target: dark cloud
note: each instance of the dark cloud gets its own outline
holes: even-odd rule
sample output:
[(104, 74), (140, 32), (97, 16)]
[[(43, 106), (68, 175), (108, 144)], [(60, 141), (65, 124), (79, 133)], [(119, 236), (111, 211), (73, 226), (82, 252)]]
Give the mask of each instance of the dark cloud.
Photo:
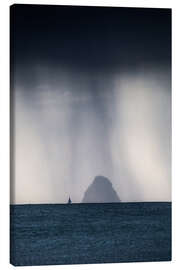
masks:
[(170, 63), (171, 47), (171, 10), (167, 9), (122, 8), (77, 7), (65, 6), (15, 5), (11, 7), (12, 32), (12, 49), (14, 53), (17, 64), (25, 65), (30, 68), (34, 64), (40, 63), (45, 65), (74, 67), (80, 69), (86, 68), (105, 69), (117, 69), (131, 65), (133, 69), (138, 65), (149, 64), (153, 63), (159, 65), (166, 62)]

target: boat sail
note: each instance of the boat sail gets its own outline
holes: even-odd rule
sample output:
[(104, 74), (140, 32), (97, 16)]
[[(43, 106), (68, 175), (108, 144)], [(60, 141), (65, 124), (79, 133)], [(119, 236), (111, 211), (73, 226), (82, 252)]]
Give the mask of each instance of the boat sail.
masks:
[(69, 196), (68, 203), (69, 204), (73, 203), (72, 202)]

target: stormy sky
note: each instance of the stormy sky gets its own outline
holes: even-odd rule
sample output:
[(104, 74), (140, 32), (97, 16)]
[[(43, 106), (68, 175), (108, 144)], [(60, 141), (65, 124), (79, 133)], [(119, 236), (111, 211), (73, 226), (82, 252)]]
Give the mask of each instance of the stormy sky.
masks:
[(122, 201), (171, 201), (171, 10), (167, 9), (88, 7), (21, 5), (12, 5), (11, 10), (11, 128), (12, 133), (11, 194), (11, 203), (66, 203), (70, 194), (72, 202), (81, 202), (85, 191), (97, 175), (102, 175), (110, 179), (115, 190)]

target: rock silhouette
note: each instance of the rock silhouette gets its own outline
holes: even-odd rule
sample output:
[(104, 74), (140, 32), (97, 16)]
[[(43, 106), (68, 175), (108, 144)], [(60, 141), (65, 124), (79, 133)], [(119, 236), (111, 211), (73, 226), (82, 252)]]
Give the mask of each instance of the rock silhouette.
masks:
[(120, 202), (120, 200), (117, 194), (112, 185), (111, 181), (107, 178), (103, 176), (96, 176), (94, 180), (90, 186), (89, 186), (84, 194), (84, 199), (83, 197), (82, 203), (105, 203), (116, 202)]

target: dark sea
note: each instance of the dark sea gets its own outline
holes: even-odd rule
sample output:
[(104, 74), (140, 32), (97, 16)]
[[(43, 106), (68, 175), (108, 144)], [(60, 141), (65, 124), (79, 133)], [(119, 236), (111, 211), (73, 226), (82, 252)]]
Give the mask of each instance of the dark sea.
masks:
[(10, 260), (13, 265), (19, 266), (42, 265), (104, 263), (159, 261), (167, 261), (171, 260), (171, 203), (165, 202), (155, 202), (151, 203), (128, 203), (82, 204), (48, 204), (26, 205), (10, 205), (11, 215), (11, 243)]

